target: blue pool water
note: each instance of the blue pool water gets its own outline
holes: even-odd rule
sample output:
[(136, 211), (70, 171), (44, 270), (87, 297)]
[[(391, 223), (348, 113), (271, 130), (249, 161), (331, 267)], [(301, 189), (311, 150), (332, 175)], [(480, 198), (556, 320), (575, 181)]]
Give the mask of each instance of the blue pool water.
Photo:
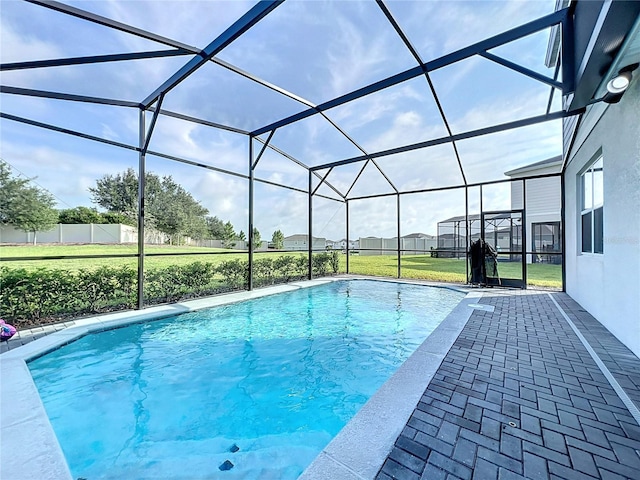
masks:
[[(370, 397), (461, 300), (465, 294), (446, 289), (368, 280), (350, 280), (337, 282), (88, 335), (28, 364), (74, 478), (103, 479), (296, 478)], [(227, 471), (219, 470), (226, 460), (234, 466)]]

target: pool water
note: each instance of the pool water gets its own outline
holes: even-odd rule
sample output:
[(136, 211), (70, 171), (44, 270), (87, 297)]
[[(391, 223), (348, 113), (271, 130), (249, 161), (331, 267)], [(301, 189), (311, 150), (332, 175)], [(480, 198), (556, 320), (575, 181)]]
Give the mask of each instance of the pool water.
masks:
[(103, 479), (296, 478), (362, 406), (462, 299), (464, 294), (447, 289), (379, 281), (351, 280), (331, 283), (88, 335), (28, 364), (74, 478)]

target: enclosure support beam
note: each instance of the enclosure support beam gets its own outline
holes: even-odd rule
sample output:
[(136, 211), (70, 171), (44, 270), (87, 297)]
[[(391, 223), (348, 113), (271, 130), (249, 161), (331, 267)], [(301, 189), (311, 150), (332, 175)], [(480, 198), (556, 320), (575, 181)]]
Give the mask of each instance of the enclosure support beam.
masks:
[(6, 119), (33, 126), (50, 130), (94, 141), (126, 149), (139, 151), (140, 147), (138, 147), (110, 140), (87, 134), (64, 128), (55, 126), (48, 124), (1, 112), (0, 113), (0, 118)]
[(465, 217), (466, 239), (465, 264), (466, 270), (466, 279), (465, 283), (469, 285), (469, 261), (470, 239), (471, 235), (470, 234), (469, 211), (469, 187), (465, 185)]
[(0, 71), (4, 71), (65, 66), (89, 64), (112, 62), (154, 58), (158, 58), (178, 56), (191, 55), (192, 52), (182, 49), (177, 49), (173, 50), (160, 50), (140, 52), (90, 56), (33, 61), (0, 64)]
[[(309, 169), (309, 166), (292, 156), (270, 143), (269, 142), (268, 148), (278, 153), (297, 165), (307, 170)], [(324, 183), (331, 189), (344, 201), (346, 197), (329, 182), (325, 179)], [(253, 137), (258, 141), (265, 144), (265, 140), (258, 137)], [(317, 178), (321, 179), (322, 177), (318, 172), (314, 171), (313, 173)], [(324, 197), (330, 199), (339, 201), (330, 197)], [(320, 198), (324, 195), (318, 195)]]
[[(556, 88), (551, 88), (546, 110), (546, 113), (549, 114), (551, 110), (552, 105), (555, 92)], [(557, 80), (561, 64), (557, 62), (554, 73), (554, 78), (552, 79)]]
[[(249, 166), (252, 170), (256, 168), (261, 158), (269, 144), (270, 141), (275, 133), (276, 130), (272, 130), (274, 131), (271, 131), (267, 139), (264, 143), (254, 162)], [(250, 138), (251, 144), (253, 144), (253, 138), (251, 135)]]
[(508, 130), (516, 129), (549, 121), (570, 117), (585, 112), (585, 107), (577, 110), (568, 112), (562, 111), (555, 112), (547, 115), (541, 115), (474, 130), (421, 142), (372, 153), (368, 155), (349, 158), (312, 167), (311, 170), (319, 170), (363, 161), (373, 158), (377, 158), (433, 146), (459, 141)]
[(523, 258), (522, 267), (523, 285), (523, 289), (527, 289), (527, 254), (526, 256), (527, 248), (527, 237), (526, 232), (527, 228), (526, 211), (527, 208), (526, 203), (526, 192), (527, 194), (526, 185), (526, 178), (522, 180), (523, 195), (522, 214), (522, 246)]
[(248, 215), (248, 260), (248, 285), (247, 287), (249, 291), (253, 290), (253, 245), (254, 213), (254, 185), (253, 144), (253, 136), (249, 136), (249, 172)]
[(563, 85), (555, 77), (553, 79), (522, 66), (503, 58), (485, 51), (478, 54), (487, 59), (519, 73), (558, 89), (562, 89)]
[(566, 293), (566, 242), (565, 235), (566, 215), (565, 200), (566, 202), (565, 193), (566, 193), (564, 168), (560, 177), (561, 185), (561, 217), (560, 222), (561, 247), (562, 253), (561, 260), (562, 282), (562, 291)]
[(147, 135), (145, 125), (145, 110), (140, 108), (139, 117), (139, 143), (140, 147), (139, 156), (138, 181), (138, 239), (137, 237), (138, 255), (137, 284), (137, 309), (144, 309), (144, 255), (145, 245), (144, 241), (145, 233), (144, 226), (145, 210), (145, 152), (144, 147)]
[[(47, 0), (25, 0), (31, 3), (88, 21), (169, 46), (174, 47), (177, 51), (197, 56), (201, 56), (204, 54), (202, 50), (193, 46), (188, 45), (120, 22), (55, 1)], [(309, 107), (314, 107), (313, 103), (251, 74), (233, 65), (214, 56), (210, 60), (216, 64), (263, 86), (288, 97)], [(93, 57), (86, 57), (89, 61), (86, 63), (96, 63), (100, 61), (102, 56), (95, 56)], [(173, 55), (178, 55), (178, 53), (171, 53), (162, 56)], [(147, 52), (143, 52), (137, 55), (142, 55)]]
[(142, 154), (145, 155), (148, 150), (152, 135), (156, 125), (158, 116), (160, 112), (162, 102), (164, 98), (164, 95), (161, 95), (158, 99), (157, 108), (153, 115), (150, 126), (149, 127), (148, 132), (146, 132), (144, 144), (141, 146)]
[(350, 248), (349, 225), (349, 200), (346, 200), (345, 205), (346, 203), (346, 237), (345, 235), (346, 241), (346, 273), (349, 274), (350, 272), (350, 266), (349, 262), (350, 252)]
[(282, 0), (261, 0), (238, 20), (221, 34), (202, 51), (199, 55), (195, 56), (146, 98), (141, 103), (144, 108), (148, 108), (161, 94), (165, 94), (178, 85), (189, 76), (256, 24), (282, 3)]
[(482, 183), (479, 187), (479, 192), (480, 200), (479, 198), (480, 215), (480, 219), (481, 229), (480, 236), (483, 241), (484, 241), (484, 223), (482, 222), (483, 206), (483, 186)]
[[(420, 66), (425, 65), (417, 50), (414, 47), (382, 0), (377, 0), (377, 4), (394, 28), (407, 48)], [(448, 134), (451, 137), (453, 134), (434, 86), (429, 74), (428, 70), (425, 69), (424, 74), (426, 80)], [(467, 181), (455, 141), (451, 141), (464, 184), (466, 185)]]
[(106, 105), (129, 107), (135, 108), (139, 108), (139, 103), (135, 102), (113, 99), (64, 93), (32, 89), (2, 85), (0, 88), (0, 92), (10, 94), (54, 99)]
[[(261, 128), (252, 132), (256, 136), (303, 119), (318, 113), (341, 105), (417, 77), (427, 72), (439, 69), (491, 49), (529, 35), (562, 22), (571, 26), (571, 19), (567, 20), (568, 14), (568, 9), (563, 9), (485, 40), (397, 74), (344, 95)], [(565, 68), (563, 72), (563, 82), (564, 86), (563, 93), (568, 93), (567, 84), (573, 86), (572, 72)], [(563, 42), (566, 36), (563, 29)]]
[(401, 233), (400, 222), (401, 224), (400, 215), (400, 195), (398, 194), (396, 195), (397, 211), (397, 278), (401, 278), (401, 239), (400, 235)]
[(313, 198), (312, 185), (312, 173), (309, 169), (308, 178), (308, 279), (311, 280), (312, 278), (312, 251), (313, 247), (312, 242), (313, 235), (312, 228), (312, 202)]
[(575, 91), (575, 48), (574, 41), (575, 35), (574, 31), (573, 16), (567, 13), (563, 18), (562, 23), (562, 37), (561, 35), (562, 43), (561, 54), (562, 82), (563, 86), (562, 91), (563, 95), (567, 95)]
[(314, 195), (317, 191), (322, 185), (325, 180), (330, 174), (333, 169), (333, 167), (332, 166), (322, 178), (320, 178), (320, 182), (318, 184), (315, 189), (312, 190), (311, 195)]

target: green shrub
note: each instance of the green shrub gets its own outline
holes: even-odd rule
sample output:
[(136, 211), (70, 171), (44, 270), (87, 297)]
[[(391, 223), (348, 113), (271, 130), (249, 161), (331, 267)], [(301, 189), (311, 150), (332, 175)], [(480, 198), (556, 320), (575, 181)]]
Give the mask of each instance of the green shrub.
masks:
[(312, 255), (312, 269), (314, 276), (323, 276), (327, 274), (329, 267), (331, 259), (331, 255), (327, 251), (322, 253)]
[(128, 267), (102, 267), (94, 271), (81, 270), (74, 272), (63, 270), (42, 268), (30, 271), (23, 269), (10, 269), (6, 267), (0, 267), (0, 274), (2, 278), (2, 287), (0, 291), (0, 316), (20, 327), (41, 323), (42, 319), (51, 321), (70, 316), (133, 306), (135, 301), (136, 272)]
[[(2, 284), (0, 290), (0, 317), (19, 327), (25, 327), (59, 320), (68, 317), (134, 307), (137, 299), (137, 271), (129, 266), (111, 267), (105, 265), (94, 270), (82, 269), (75, 271), (41, 268), (36, 270), (12, 269), (2, 266), (0, 270)], [(147, 269), (144, 275), (144, 297), (146, 303), (170, 302), (201, 295), (205, 295), (246, 287), (248, 283), (248, 262), (236, 259), (223, 262), (216, 267), (212, 263), (194, 262), (189, 264)], [(256, 259), (253, 263), (254, 286), (267, 285), (305, 278), (308, 273), (308, 261), (306, 255)], [(319, 276), (338, 271), (337, 252), (315, 254), (312, 258), (313, 275)]]
[(248, 278), (248, 262), (236, 259), (225, 261), (218, 265), (217, 270), (223, 277), (225, 282), (229, 287), (236, 288), (243, 287), (246, 285)]
[(339, 272), (340, 268), (340, 259), (339, 254), (337, 251), (327, 252), (330, 257), (329, 261), (332, 273), (336, 274)]

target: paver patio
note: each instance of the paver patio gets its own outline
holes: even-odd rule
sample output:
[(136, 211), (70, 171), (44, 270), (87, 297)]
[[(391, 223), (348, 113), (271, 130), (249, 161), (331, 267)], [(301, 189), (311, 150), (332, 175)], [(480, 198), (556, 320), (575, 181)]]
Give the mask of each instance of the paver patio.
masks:
[(566, 294), (551, 294), (587, 340), (632, 401), (625, 405), (579, 338), (547, 293), (497, 291), (485, 293), (480, 303), (493, 307), (495, 311), (476, 310), (442, 363), (377, 476), (377, 480), (400, 479), (450, 480), (459, 479), (489, 480), (496, 479), (640, 479), (640, 426), (630, 411), (640, 407), (640, 360)]

